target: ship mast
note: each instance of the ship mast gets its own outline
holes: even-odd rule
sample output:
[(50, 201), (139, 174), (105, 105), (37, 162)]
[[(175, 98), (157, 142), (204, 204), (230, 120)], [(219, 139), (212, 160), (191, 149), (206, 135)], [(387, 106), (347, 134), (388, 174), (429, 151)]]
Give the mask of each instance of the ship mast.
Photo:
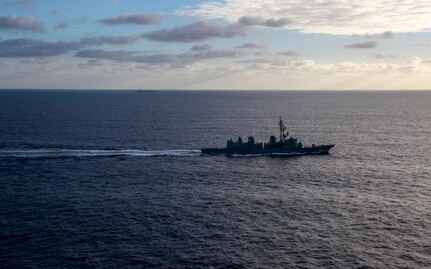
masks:
[(283, 122), (281, 118), (281, 115), (279, 121), (280, 137), (280, 141), (283, 142), (284, 142), (287, 135), (285, 133), (286, 129), (287, 129)]

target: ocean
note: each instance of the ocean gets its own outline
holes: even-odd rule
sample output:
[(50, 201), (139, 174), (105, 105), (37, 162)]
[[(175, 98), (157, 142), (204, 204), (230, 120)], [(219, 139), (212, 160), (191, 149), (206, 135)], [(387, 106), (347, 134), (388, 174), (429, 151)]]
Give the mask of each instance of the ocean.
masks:
[[(9, 268), (431, 268), (431, 91), (158, 91), (152, 92), (106, 91), (0, 90), (0, 267)], [(199, 151), (201, 147), (223, 147), (228, 139), (253, 135), (257, 141), (268, 141), (269, 135), (277, 135), (278, 116), (283, 117), (290, 133), (306, 144), (336, 144), (329, 155), (285, 157), (263, 156), (202, 156)]]

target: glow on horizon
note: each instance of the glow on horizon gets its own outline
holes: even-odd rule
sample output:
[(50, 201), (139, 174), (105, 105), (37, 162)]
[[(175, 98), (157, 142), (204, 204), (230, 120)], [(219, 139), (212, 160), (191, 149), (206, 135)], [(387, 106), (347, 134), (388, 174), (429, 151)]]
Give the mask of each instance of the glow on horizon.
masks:
[(185, 1), (163, 1), (159, 3), (144, 4), (134, 0), (69, 0), (61, 1), (39, 0), (0, 0), (0, 88), (93, 89), (176, 89), (325, 90), (392, 90), (411, 90), (431, 89), (431, 4), (427, 1), (385, 1), (381, 0), (349, 1), (345, 0), (299, 1), (266, 0), (255, 2), (242, 0), (206, 1), (189, 0)]

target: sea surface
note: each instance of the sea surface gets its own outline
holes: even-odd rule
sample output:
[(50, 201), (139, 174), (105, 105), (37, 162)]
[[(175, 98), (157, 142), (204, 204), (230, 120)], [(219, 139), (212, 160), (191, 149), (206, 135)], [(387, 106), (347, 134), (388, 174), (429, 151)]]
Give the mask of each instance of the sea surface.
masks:
[[(431, 268), (431, 91), (362, 92), (190, 91), (161, 91), (149, 92), (117, 91), (50, 91), (0, 90), (0, 268)], [(201, 156), (200, 147), (224, 147), (227, 139), (253, 135), (257, 141), (267, 141), (270, 135), (276, 135), (278, 116), (283, 116), (290, 134), (307, 144), (336, 143), (330, 155), (290, 157), (251, 156), (245, 157)]]

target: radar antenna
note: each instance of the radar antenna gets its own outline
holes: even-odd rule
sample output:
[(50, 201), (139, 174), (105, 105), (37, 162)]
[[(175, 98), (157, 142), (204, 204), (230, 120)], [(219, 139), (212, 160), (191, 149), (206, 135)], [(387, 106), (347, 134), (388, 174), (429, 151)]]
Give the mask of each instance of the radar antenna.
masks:
[(281, 118), (281, 115), (279, 120), (280, 136), (280, 142), (284, 142), (286, 137), (288, 136), (288, 132), (287, 135), (285, 132), (287, 129), (283, 122)]

